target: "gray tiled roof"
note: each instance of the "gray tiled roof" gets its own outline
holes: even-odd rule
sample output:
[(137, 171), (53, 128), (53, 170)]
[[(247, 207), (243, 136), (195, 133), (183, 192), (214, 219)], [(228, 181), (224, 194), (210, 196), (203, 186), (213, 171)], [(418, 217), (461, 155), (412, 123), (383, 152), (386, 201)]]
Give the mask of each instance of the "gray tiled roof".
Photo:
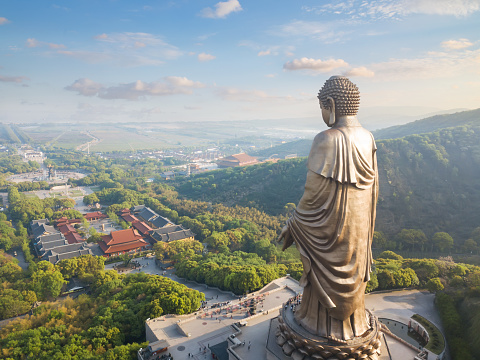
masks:
[(195, 234), (189, 229), (185, 229), (178, 225), (173, 226), (167, 226), (167, 227), (151, 231), (150, 233), (151, 237), (157, 241), (169, 242), (173, 241), (180, 240), (195, 236)]
[(58, 232), (53, 226), (45, 225), (47, 224), (42, 224), (32, 229), (32, 231), (34, 238), (36, 238), (46, 233), (51, 233), (49, 234), (58, 233)]
[(136, 205), (138, 206), (134, 206), (130, 209), (134, 214), (135, 212), (135, 214), (139, 212), (146, 207), (144, 206), (146, 205)]
[(173, 225), (173, 223), (167, 218), (166, 218), (159, 215), (152, 220), (150, 220), (150, 221), (153, 226), (157, 228), (162, 228), (168, 225), (169, 224)]
[(154, 211), (147, 207), (143, 207), (138, 213), (137, 216), (141, 218), (145, 221), (151, 223), (153, 227), (158, 228), (160, 228), (166, 226), (170, 224), (174, 225), (173, 224), (169, 219), (159, 215)]
[(58, 232), (57, 233), (40, 236), (34, 239), (33, 242), (35, 245), (40, 243), (44, 244), (52, 241), (56, 241), (61, 239), (65, 239), (64, 235), (62, 233)]
[(49, 220), (47, 219), (40, 219), (36, 220), (32, 220), (30, 224), (31, 225), (31, 229), (34, 225), (38, 225), (43, 223), (44, 224), (49, 224)]
[(89, 255), (87, 254), (93, 255), (91, 250), (88, 248), (84, 248), (77, 250), (60, 254), (56, 254), (54, 253), (48, 256), (48, 261), (54, 264), (62, 260), (77, 257), (83, 255)]
[(152, 233), (154, 232), (158, 234), (165, 234), (182, 230), (184, 230), (184, 228), (180, 225), (170, 225), (172, 226), (167, 226), (162, 228), (156, 229), (151, 231), (150, 233)]
[(85, 247), (86, 246), (82, 243), (77, 243), (73, 244), (68, 244), (56, 247), (48, 250), (45, 254), (46, 257), (56, 254), (61, 254), (79, 250)]
[(147, 221), (151, 221), (151, 220), (159, 215), (149, 208), (147, 207), (145, 207), (138, 213), (138, 217), (139, 215), (143, 220)]
[(60, 240), (52, 241), (44, 244), (40, 243), (35, 246), (36, 250), (39, 255), (43, 255), (47, 251), (54, 248), (66, 245), (68, 245), (68, 241), (66, 239), (62, 239)]

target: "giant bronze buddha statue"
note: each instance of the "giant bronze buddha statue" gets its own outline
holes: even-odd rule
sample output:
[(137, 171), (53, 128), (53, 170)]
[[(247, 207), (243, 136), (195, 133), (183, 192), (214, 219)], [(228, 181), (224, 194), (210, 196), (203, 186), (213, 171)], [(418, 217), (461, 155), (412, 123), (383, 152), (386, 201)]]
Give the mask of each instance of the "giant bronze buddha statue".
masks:
[(318, 95), (323, 119), (330, 128), (318, 134), (314, 139), (308, 159), (308, 170), (304, 193), (295, 211), (283, 229), (279, 239), (284, 239), (284, 249), (295, 243), (301, 255), (304, 270), (300, 282), (304, 289), (302, 302), (294, 313), (295, 321), (303, 328), (313, 335), (346, 341), (363, 335), (373, 328), (370, 314), (365, 310), (364, 299), (365, 288), (370, 277), (372, 261), (371, 247), (374, 230), (378, 189), (378, 178), (375, 141), (371, 133), (362, 127), (356, 117), (359, 106), (359, 92), (357, 86), (344, 76), (334, 76), (327, 80)]

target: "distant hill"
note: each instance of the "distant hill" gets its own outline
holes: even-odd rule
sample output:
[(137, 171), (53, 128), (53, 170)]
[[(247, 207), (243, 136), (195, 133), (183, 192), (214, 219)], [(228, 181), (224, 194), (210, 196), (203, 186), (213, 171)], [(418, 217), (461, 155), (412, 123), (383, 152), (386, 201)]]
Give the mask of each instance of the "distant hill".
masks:
[[(480, 109), (464, 111), (451, 114), (437, 115), (423, 119), (414, 121), (407, 124), (389, 127), (372, 132), (377, 141), (383, 139), (393, 139), (415, 134), (423, 134), (432, 132), (441, 129), (465, 125), (471, 125), (480, 124)], [(248, 152), (250, 155), (262, 158), (276, 157), (277, 158), (284, 158), (286, 155), (295, 154), (300, 157), (304, 156), (308, 156), (313, 138), (309, 139), (303, 139), (290, 142), (261, 150)]]
[(250, 155), (255, 156), (262, 158), (267, 158), (271, 157), (278, 158), (285, 158), (285, 156), (295, 154), (299, 157), (308, 156), (312, 142), (313, 138), (311, 139), (302, 139), (289, 142), (269, 148), (251, 152), (249, 152)]
[[(377, 210), (377, 229), (392, 235), (405, 228), (420, 229), (430, 236), (437, 231), (446, 231), (462, 242), (467, 239), (473, 229), (480, 225), (480, 122), (473, 119), (475, 113), (480, 114), (480, 110), (461, 115), (453, 114), (454, 118), (466, 116), (471, 124), (442, 129), (431, 133), (419, 135), (410, 135), (403, 138), (377, 141), (380, 184), (380, 194)], [(256, 207), (272, 214), (284, 213), (286, 203), (297, 203), (302, 195), (306, 174), (306, 157), (253, 166), (217, 171), (197, 175), (176, 184), (181, 195), (190, 198), (233, 205), (237, 204)], [(281, 145), (286, 154), (294, 152), (292, 145), (296, 144), (299, 155), (307, 155), (312, 141), (298, 141), (293, 143)], [(445, 120), (444, 125), (457, 123), (441, 116), (439, 120)], [(279, 147), (268, 150), (280, 152)]]
[(480, 124), (480, 109), (473, 110), (458, 112), (453, 114), (437, 115), (423, 119), (408, 123), (408, 124), (389, 127), (384, 129), (377, 130), (373, 132), (375, 139), (379, 140), (382, 139), (389, 139), (400, 138), (408, 135), (429, 133), (441, 129), (458, 126)]

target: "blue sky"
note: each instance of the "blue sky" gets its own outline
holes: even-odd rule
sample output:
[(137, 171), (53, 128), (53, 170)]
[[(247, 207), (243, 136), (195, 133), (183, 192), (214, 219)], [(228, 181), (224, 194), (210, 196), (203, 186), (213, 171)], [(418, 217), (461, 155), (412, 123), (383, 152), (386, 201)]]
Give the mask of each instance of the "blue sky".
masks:
[(109, 1), (95, 0), (45, 1), (1, 0), (0, 13), (0, 121), (5, 122), (98, 122), (247, 120), (320, 116), (316, 94), (328, 76), (340, 74), (347, 75), (360, 87), (362, 108), (381, 107), (401, 107), (407, 115), (413, 107), (441, 110), (480, 107), (480, 0), (348, 0), (344, 1), (230, 0), (220, 2), (207, 0), (157, 1)]

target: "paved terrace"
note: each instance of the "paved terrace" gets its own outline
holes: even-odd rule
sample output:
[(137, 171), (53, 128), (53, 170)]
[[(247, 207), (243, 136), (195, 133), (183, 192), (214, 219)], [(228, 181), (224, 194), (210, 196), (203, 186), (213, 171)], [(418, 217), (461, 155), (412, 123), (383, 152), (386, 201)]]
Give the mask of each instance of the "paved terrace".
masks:
[[(240, 341), (244, 341), (245, 345), (238, 347), (235, 351), (241, 352), (251, 352), (252, 356), (245, 355), (244, 359), (265, 359), (265, 346), (270, 320), (278, 316), (278, 309), (290, 298), (302, 290), (296, 281), (287, 276), (274, 281), (261, 290), (248, 295), (247, 299), (235, 300), (224, 306), (220, 307), (208, 308), (192, 315), (163, 317), (146, 321), (146, 336), (148, 341), (167, 340), (170, 345), (168, 352), (176, 359), (188, 359), (189, 352), (197, 360), (211, 357), (208, 347), (215, 345), (226, 340), (229, 335), (239, 333), (231, 325), (240, 321), (247, 321), (248, 325), (240, 328), (243, 334), (237, 336)], [(257, 315), (247, 316), (248, 304), (252, 299), (257, 299)]]
[[(230, 324), (247, 319), (248, 325), (239, 329), (243, 332), (236, 337), (247, 345), (235, 347), (235, 351), (241, 359), (262, 360), (266, 359), (265, 348), (270, 327), (270, 320), (278, 316), (277, 308), (293, 296), (295, 292), (303, 291), (296, 281), (289, 278), (282, 278), (274, 281), (258, 292), (249, 296), (249, 300), (259, 294), (270, 294), (263, 297), (263, 309), (260, 303), (257, 309), (263, 310), (261, 314), (254, 317), (246, 318), (246, 308), (232, 312), (223, 310), (220, 316), (212, 314), (212, 308), (194, 315), (175, 316), (149, 320), (146, 324), (147, 340), (151, 342), (165, 338), (170, 344), (169, 351), (176, 359), (188, 359), (188, 353), (192, 354), (195, 360), (205, 359), (209, 356), (208, 345), (214, 345), (223, 341), (230, 335), (237, 332)], [(365, 299), (366, 305), (377, 317), (389, 318), (407, 324), (411, 316), (417, 313), (428, 319), (443, 331), (439, 316), (434, 307), (434, 295), (424, 291), (412, 290), (399, 290), (401, 291), (378, 292), (366, 295)], [(164, 271), (157, 267), (153, 257), (135, 259), (143, 265), (141, 269), (125, 271), (126, 273), (141, 271), (152, 274), (164, 275), (191, 288), (205, 293), (209, 306), (216, 303), (231, 301), (228, 307), (238, 305), (239, 301), (233, 294), (180, 278), (175, 275), (173, 270)], [(393, 338), (386, 337), (392, 360), (402, 360), (413, 359), (415, 355), (414, 351)], [(386, 346), (382, 345), (382, 356), (380, 360), (385, 360), (389, 359)], [(180, 329), (176, 323), (179, 319), (183, 322)], [(104, 268), (113, 269), (113, 264), (109, 264)], [(199, 350), (207, 347), (206, 354)], [(429, 359), (437, 359), (434, 355), (430, 354)], [(190, 333), (190, 338), (183, 334), (181, 328), (186, 334)], [(249, 341), (251, 346), (248, 350)]]
[[(264, 299), (257, 304), (257, 310), (262, 310), (258, 315), (246, 317), (246, 307), (238, 308), (245, 300), (234, 300), (218, 313), (218, 308), (210, 309), (192, 315), (164, 317), (150, 320), (146, 322), (147, 341), (154, 341), (164, 339), (170, 344), (168, 351), (172, 354), (175, 360), (192, 358), (198, 360), (204, 360), (212, 357), (208, 347), (225, 341), (229, 335), (236, 334), (237, 339), (244, 344), (233, 348), (240, 359), (249, 360), (263, 360), (267, 359), (284, 360), (281, 354), (267, 356), (266, 349), (266, 344), (275, 332), (271, 330), (271, 320), (277, 317), (279, 307), (298, 292), (303, 290), (296, 281), (288, 277), (276, 280), (258, 292), (250, 295), (247, 300), (254, 298)], [(416, 290), (404, 290), (391, 292), (366, 295), (366, 307), (374, 311), (375, 316), (390, 318), (407, 324), (411, 316), (417, 313), (427, 318), (438, 326), (440, 322), (433, 303), (433, 296), (429, 293)], [(382, 354), (379, 360), (413, 360), (417, 352), (390, 336), (386, 336), (382, 342)], [(247, 326), (239, 328), (240, 332), (230, 325), (241, 320), (247, 321)], [(428, 358), (437, 359), (432, 353)], [(388, 346), (388, 352), (385, 343), (386, 339)], [(277, 323), (273, 320), (272, 327)]]

